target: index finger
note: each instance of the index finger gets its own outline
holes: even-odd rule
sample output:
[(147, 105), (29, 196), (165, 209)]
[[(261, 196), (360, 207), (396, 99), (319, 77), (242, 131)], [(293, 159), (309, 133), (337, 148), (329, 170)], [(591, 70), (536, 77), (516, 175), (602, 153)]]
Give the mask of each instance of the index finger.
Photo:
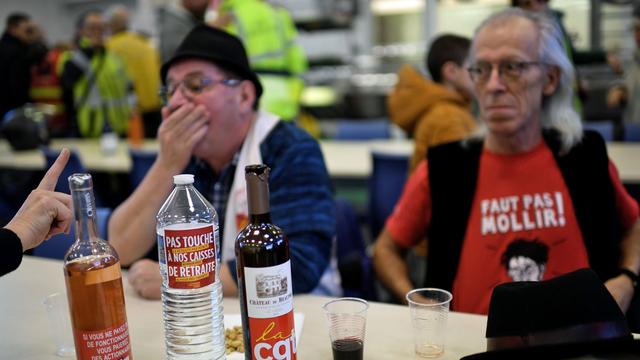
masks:
[(40, 189), (53, 191), (58, 181), (60, 175), (64, 169), (70, 156), (70, 152), (67, 148), (63, 148), (61, 152), (56, 160), (52, 165), (44, 176), (37, 188)]

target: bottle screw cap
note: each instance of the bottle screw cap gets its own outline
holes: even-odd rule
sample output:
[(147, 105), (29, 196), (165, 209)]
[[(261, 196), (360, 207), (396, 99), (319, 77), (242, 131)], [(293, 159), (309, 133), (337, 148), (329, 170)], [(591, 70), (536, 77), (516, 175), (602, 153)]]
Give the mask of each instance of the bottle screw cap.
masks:
[(173, 176), (173, 180), (175, 185), (184, 185), (193, 184), (194, 182), (194, 175), (190, 174), (181, 174)]

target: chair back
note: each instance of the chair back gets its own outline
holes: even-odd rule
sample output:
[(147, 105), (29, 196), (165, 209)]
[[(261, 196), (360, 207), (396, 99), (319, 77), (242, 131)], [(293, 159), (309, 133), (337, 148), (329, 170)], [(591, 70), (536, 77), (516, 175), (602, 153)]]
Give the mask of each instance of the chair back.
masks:
[(132, 167), (129, 176), (131, 187), (131, 191), (135, 190), (142, 181), (144, 177), (154, 162), (157, 156), (157, 152), (146, 151), (140, 150), (130, 149), (129, 152), (131, 157), (132, 163)]
[(592, 130), (598, 132), (602, 136), (605, 141), (613, 141), (615, 132), (614, 127), (614, 123), (611, 121), (596, 121), (592, 122), (583, 122), (583, 128), (588, 130)]
[[(35, 248), (33, 250), (33, 255), (36, 256), (57, 259), (63, 259), (68, 250), (75, 241), (75, 222), (71, 227), (69, 234), (62, 233), (52, 236), (50, 239), (45, 241)], [(97, 210), (97, 224), (99, 236), (103, 239), (108, 239), (107, 227), (108, 221), (112, 211), (110, 208), (98, 207)]]
[(628, 123), (624, 125), (624, 139), (625, 141), (634, 142), (640, 142), (640, 124), (632, 124)]
[(384, 225), (385, 221), (392, 211), (401, 194), (407, 178), (409, 155), (387, 153), (372, 151), (372, 158), (373, 163), (371, 176), (369, 180), (369, 219), (372, 235), (375, 239)]
[(383, 139), (389, 139), (391, 135), (390, 125), (388, 119), (377, 119), (373, 120), (342, 120), (338, 122), (336, 126), (335, 139), (338, 140), (360, 140)]
[(372, 262), (366, 251), (366, 246), (361, 233), (359, 221), (355, 211), (351, 204), (345, 200), (336, 198), (334, 202), (336, 222), (336, 235), (337, 251), (338, 269), (340, 273), (343, 296), (352, 297), (357, 297), (366, 299), (375, 300), (375, 290), (373, 284), (373, 279)]

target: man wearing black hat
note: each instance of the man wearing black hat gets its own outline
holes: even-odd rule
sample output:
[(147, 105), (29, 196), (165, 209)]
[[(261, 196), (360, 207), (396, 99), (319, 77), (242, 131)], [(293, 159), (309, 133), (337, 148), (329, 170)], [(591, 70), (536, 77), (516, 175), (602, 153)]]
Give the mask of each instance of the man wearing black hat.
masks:
[[(250, 69), (245, 50), (238, 38), (223, 31), (202, 25), (195, 28), (184, 40), (174, 55), (161, 69), (165, 105), (162, 111), (163, 121), (158, 131), (160, 147), (157, 159), (139, 187), (112, 215), (109, 226), (110, 241), (117, 250), (124, 265), (131, 265), (129, 280), (143, 297), (159, 298), (161, 281), (157, 262), (139, 259), (148, 253), (155, 258), (155, 215), (172, 188), (172, 176), (184, 172), (195, 174), (196, 186), (213, 204), (219, 216), (223, 265), (221, 275), (225, 295), (237, 295), (234, 250), (235, 237), (248, 221), (244, 172), (245, 164), (264, 163), (272, 169), (270, 179), (270, 198), (273, 221), (288, 234), (292, 261), (293, 291), (298, 293), (311, 292), (318, 286), (323, 274), (329, 279), (332, 272), (328, 264), (334, 231), (333, 204), (329, 177), (317, 142), (293, 125), (282, 122), (272, 114), (257, 111), (262, 87), (255, 74)], [(328, 281), (334, 287), (337, 281)]]

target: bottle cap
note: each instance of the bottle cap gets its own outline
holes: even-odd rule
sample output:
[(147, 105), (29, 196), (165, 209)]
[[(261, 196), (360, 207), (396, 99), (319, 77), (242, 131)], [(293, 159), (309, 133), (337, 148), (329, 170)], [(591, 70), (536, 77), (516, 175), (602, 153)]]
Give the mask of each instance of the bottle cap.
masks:
[(184, 185), (193, 184), (194, 182), (194, 175), (190, 174), (181, 174), (173, 176), (173, 180), (175, 185)]
[(85, 190), (92, 189), (93, 185), (92, 180), (92, 176), (87, 173), (75, 173), (68, 177), (69, 188), (72, 190), (76, 190), (80, 191)]

